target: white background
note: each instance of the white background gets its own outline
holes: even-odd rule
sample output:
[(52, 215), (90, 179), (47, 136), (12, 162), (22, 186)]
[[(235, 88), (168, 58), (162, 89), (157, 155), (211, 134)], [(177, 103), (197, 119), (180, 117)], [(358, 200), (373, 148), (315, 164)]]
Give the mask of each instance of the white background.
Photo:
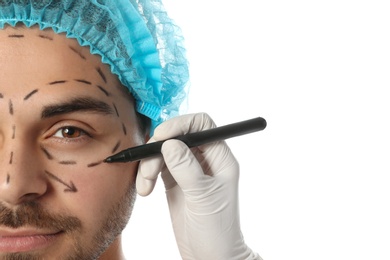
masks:
[[(242, 231), (248, 245), (266, 260), (367, 260), (390, 260), (390, 254), (390, 177), (389, 155), (390, 151), (390, 35), (390, 9), (386, 1), (366, 0), (289, 1), (171, 0), (166, 2), (168, 11), (181, 27), (186, 40), (191, 73), (191, 85), (189, 112), (208, 112), (219, 126), (259, 116), (267, 119), (268, 125), (265, 131), (227, 140), (241, 164), (240, 197)], [(171, 229), (164, 191), (160, 180), (156, 191), (146, 198), (138, 198), (132, 218), (124, 234), (125, 251), (129, 259), (180, 259)]]

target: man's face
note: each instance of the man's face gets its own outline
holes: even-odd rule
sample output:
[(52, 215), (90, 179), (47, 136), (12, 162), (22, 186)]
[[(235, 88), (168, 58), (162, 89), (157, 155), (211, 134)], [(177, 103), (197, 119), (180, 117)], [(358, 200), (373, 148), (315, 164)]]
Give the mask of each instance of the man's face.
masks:
[(126, 224), (132, 208), (134, 197), (134, 182), (137, 163), (107, 164), (102, 162), (106, 157), (126, 148), (144, 143), (144, 136), (140, 133), (132, 102), (119, 88), (120, 84), (107, 65), (102, 64), (98, 56), (91, 55), (86, 47), (80, 47), (76, 40), (66, 39), (65, 35), (57, 35), (50, 31), (41, 31), (37, 29), (13, 28), (0, 29), (0, 259), (42, 259), (91, 259), (102, 253), (112, 241), (118, 242), (118, 236)]

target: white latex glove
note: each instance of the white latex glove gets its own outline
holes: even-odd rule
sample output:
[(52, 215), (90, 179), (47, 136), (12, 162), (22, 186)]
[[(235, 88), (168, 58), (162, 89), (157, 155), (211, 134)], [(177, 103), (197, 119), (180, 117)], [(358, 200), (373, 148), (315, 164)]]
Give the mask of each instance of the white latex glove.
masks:
[[(177, 140), (165, 141), (162, 147), (162, 157), (144, 159), (140, 163), (136, 182), (138, 193), (143, 196), (150, 194), (154, 188), (157, 177), (160, 172), (165, 185), (167, 198), (172, 222), (176, 239), (182, 259), (211, 260), (234, 260), (261, 259), (259, 255), (255, 253), (245, 244), (240, 228), (238, 196), (239, 165), (225, 142), (216, 142), (189, 149), (185, 144)], [(165, 122), (156, 128), (154, 135), (149, 142), (167, 139), (187, 133), (199, 131), (215, 127), (211, 118), (206, 114), (200, 114), (186, 115), (174, 118)]]

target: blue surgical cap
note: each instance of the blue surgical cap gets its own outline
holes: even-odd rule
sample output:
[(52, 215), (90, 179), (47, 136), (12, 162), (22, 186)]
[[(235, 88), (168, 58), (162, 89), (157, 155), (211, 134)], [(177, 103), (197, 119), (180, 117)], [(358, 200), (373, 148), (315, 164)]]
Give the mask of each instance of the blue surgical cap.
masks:
[(152, 132), (157, 125), (170, 118), (179, 114), (188, 92), (188, 66), (180, 30), (168, 16), (160, 0), (0, 0), (0, 28), (4, 28), (6, 24), (14, 26), (20, 21), (28, 27), (39, 25), (40, 29), (51, 28), (57, 33), (65, 33), (68, 38), (75, 38), (81, 46), (89, 46), (91, 54), (99, 54), (102, 58), (102, 62), (110, 65), (112, 73), (116, 74), (123, 85), (129, 89), (136, 101), (136, 110), (152, 119)]

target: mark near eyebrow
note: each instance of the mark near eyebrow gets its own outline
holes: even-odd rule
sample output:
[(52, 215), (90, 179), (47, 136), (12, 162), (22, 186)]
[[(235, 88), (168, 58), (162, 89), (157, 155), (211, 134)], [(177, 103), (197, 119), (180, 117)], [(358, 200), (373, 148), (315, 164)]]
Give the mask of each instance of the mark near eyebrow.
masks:
[(118, 141), (112, 150), (112, 153), (115, 153), (118, 149), (121, 143), (122, 142)]
[(25, 36), (21, 34), (12, 34), (7, 36), (10, 38), (22, 38)]
[(103, 80), (106, 84), (107, 82), (107, 80), (105, 75), (102, 71), (100, 67), (99, 67), (96, 69), (100, 76)]
[(79, 51), (75, 48), (71, 46), (69, 46), (70, 49), (77, 54), (84, 60), (86, 60), (86, 57)]
[(28, 100), (31, 96), (38, 92), (38, 89), (36, 89), (34, 90), (28, 94), (24, 97), (24, 100)]
[(3, 94), (0, 93), (0, 98), (3, 98), (4, 97)]
[(113, 106), (115, 110), (116, 115), (119, 117), (120, 117), (118, 110), (115, 104), (113, 102)]
[(9, 100), (9, 112), (12, 116), (14, 112), (12, 100)]
[(48, 83), (49, 85), (62, 84), (68, 82), (65, 80), (58, 80), (60, 81), (55, 81)]
[(75, 79), (76, 82), (85, 83), (83, 84), (91, 85), (92, 83), (86, 80), (80, 79)]
[(102, 87), (98, 85), (97, 86), (106, 96), (110, 96), (109, 92), (105, 89)]
[(77, 112), (87, 112), (98, 113), (108, 115), (112, 115), (113, 113), (112, 108), (106, 103), (102, 101), (89, 97), (79, 97), (81, 98), (76, 98), (65, 102), (47, 106), (44, 107), (41, 114), (42, 119), (56, 116), (66, 114)]
[(43, 39), (51, 40), (52, 42), (53, 38), (46, 35), (40, 34), (39, 37)]
[(9, 184), (10, 180), (10, 176), (11, 175), (7, 174), (6, 183)]
[(45, 148), (41, 146), (41, 149), (49, 160), (52, 160), (53, 158), (53, 157)]

